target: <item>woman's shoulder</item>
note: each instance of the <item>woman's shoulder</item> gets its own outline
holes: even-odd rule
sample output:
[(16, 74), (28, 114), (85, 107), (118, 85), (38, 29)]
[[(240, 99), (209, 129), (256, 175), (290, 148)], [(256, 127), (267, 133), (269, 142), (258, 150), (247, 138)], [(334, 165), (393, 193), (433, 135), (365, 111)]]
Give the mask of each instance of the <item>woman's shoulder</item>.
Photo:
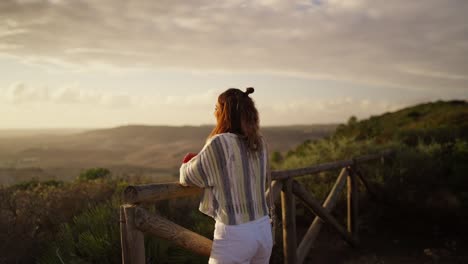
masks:
[(227, 133), (223, 133), (217, 134), (213, 136), (208, 140), (209, 142), (215, 140), (228, 140), (237, 139), (239, 136), (237, 134), (226, 132)]
[(219, 133), (221, 134), (217, 134), (208, 139), (205, 146), (212, 145), (214, 144), (217, 145), (219, 144), (221, 146), (226, 147), (237, 143), (239, 137), (235, 134), (231, 133)]

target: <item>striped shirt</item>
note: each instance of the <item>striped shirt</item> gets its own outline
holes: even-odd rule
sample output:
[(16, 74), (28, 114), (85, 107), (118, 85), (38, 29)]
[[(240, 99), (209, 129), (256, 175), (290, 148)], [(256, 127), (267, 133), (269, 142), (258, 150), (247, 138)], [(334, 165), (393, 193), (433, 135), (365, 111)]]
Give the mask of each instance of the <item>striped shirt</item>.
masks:
[(204, 188), (202, 198), (200, 202), (199, 210), (203, 213), (227, 225), (235, 225), (249, 222), (262, 217), (268, 214), (267, 205), (265, 195), (265, 190), (267, 155), (265, 149), (255, 152), (249, 152), (246, 145), (240, 137), (235, 134), (229, 133), (224, 133), (213, 136), (209, 139), (199, 154), (186, 163), (182, 164), (180, 171), (180, 184), (187, 186), (196, 186)]

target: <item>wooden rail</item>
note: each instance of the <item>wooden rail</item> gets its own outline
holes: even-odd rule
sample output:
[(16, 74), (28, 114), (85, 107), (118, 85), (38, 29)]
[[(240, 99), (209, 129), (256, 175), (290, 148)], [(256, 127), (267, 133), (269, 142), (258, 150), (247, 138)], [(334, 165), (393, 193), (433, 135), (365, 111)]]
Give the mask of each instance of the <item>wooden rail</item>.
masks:
[[(303, 263), (317, 237), (323, 223), (328, 223), (350, 246), (357, 247), (359, 243), (358, 234), (359, 230), (358, 199), (358, 178), (372, 195), (376, 195), (358, 167), (360, 163), (381, 159), (392, 154), (390, 150), (379, 154), (363, 156), (349, 160), (327, 163), (309, 167), (290, 170), (272, 171), (272, 187), (266, 190), (267, 201), (271, 194), (276, 202), (281, 196), (283, 242), (284, 263)], [(126, 264), (145, 264), (144, 237), (145, 233), (171, 241), (181, 247), (200, 255), (209, 256), (212, 245), (211, 240), (176, 224), (157, 214), (151, 214), (144, 208), (145, 204), (153, 203), (157, 201), (170, 199), (199, 194), (202, 189), (194, 187), (184, 187), (177, 183), (165, 183), (161, 184), (155, 184), (128, 186), (124, 191), (123, 197), (125, 204), (121, 206), (120, 223), (122, 254), (122, 261)], [(336, 169), (342, 169), (334, 185), (323, 204), (318, 201), (307, 189), (293, 178)], [(297, 246), (295, 212), (295, 197), (299, 198), (316, 216), (299, 245)], [(344, 188), (347, 181), (347, 226), (343, 227), (330, 213), (336, 205), (339, 195)]]

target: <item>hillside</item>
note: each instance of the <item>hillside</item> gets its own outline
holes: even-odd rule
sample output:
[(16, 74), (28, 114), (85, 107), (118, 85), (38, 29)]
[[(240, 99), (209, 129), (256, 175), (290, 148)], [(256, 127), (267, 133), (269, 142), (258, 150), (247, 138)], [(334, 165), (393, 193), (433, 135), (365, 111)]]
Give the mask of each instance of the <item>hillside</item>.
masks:
[[(364, 176), (375, 191), (376, 195), (372, 195), (362, 186), (359, 199), (360, 231), (361, 242), (366, 253), (362, 255), (354, 262), (345, 262), (337, 261), (333, 263), (468, 263), (468, 245), (464, 236), (468, 231), (466, 221), (468, 217), (468, 144), (468, 104), (464, 101), (440, 101), (413, 106), (360, 121), (352, 117), (347, 124), (340, 125), (332, 136), (318, 140), (305, 142), (287, 153), (285, 157), (277, 156), (273, 163), (276, 168), (285, 169), (304, 167), (320, 163), (346, 159), (387, 149), (394, 150), (394, 155), (379, 162), (370, 162), (359, 166)], [(306, 177), (298, 178), (301, 183), (319, 199), (325, 198), (334, 182), (339, 171)], [(334, 257), (346, 255), (347, 250), (338, 250), (329, 234), (321, 234), (322, 238), (318, 248), (311, 255), (316, 259), (328, 260)], [(335, 212), (339, 219), (346, 219), (346, 203), (342, 199)], [(305, 230), (308, 226), (297, 226)], [(300, 217), (308, 217), (305, 213)], [(343, 258), (349, 259), (350, 255)], [(303, 212), (299, 209), (295, 212)]]
[(402, 109), (398, 111), (377, 116), (358, 122), (355, 118), (350, 118), (346, 125), (340, 125), (334, 135), (339, 136), (353, 137), (357, 139), (366, 139), (375, 138), (379, 141), (388, 141), (393, 139), (402, 140), (406, 143), (414, 145), (418, 139), (428, 142), (432, 140), (439, 142), (446, 142), (456, 138), (468, 139), (468, 103), (465, 101), (457, 101), (440, 101), (422, 104)]
[[(113, 128), (92, 130), (75, 133), (54, 133), (54, 131), (37, 132), (36, 134), (18, 133), (18, 136), (0, 136), (0, 184), (5, 184), (16, 179), (24, 180), (34, 176), (52, 178), (56, 176), (61, 179), (72, 179), (83, 169), (94, 167), (106, 167), (112, 169), (114, 174), (141, 175), (152, 177), (157, 177), (175, 173), (180, 163), (181, 158), (188, 152), (192, 152), (200, 150), (212, 128), (211, 126), (188, 126), (182, 127), (133, 125)], [(306, 140), (321, 138), (332, 134), (337, 125), (305, 125), (303, 126), (266, 127), (261, 131), (270, 143), (270, 150), (284, 152)]]

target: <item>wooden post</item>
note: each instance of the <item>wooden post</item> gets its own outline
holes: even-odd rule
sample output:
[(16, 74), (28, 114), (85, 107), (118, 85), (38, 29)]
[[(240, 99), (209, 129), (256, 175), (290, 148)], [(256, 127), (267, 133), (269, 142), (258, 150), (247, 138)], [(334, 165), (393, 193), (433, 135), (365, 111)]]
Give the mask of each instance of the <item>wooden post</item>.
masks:
[[(297, 250), (297, 263), (302, 264), (304, 261), (307, 255), (318, 235), (322, 226), (323, 222), (319, 217), (315, 217), (313, 222), (304, 236)], [(327, 212), (331, 212), (335, 206), (339, 196), (345, 185), (348, 172), (344, 167), (340, 173), (332, 189), (324, 202), (323, 206)]]
[(120, 206), (120, 229), (121, 243), (122, 259), (122, 263), (126, 263), (124, 264), (130, 263), (128, 252), (129, 252), (128, 248), (127, 239), (125, 214), (124, 210), (124, 206)]
[(296, 181), (293, 181), (293, 190), (294, 194), (300, 198), (313, 212), (325, 222), (331, 225), (342, 237), (344, 239), (352, 246), (357, 247), (357, 242), (336, 220), (330, 213), (325, 210), (312, 194), (307, 191), (303, 186)]
[(292, 190), (292, 185), (293, 179), (289, 178), (283, 182), (283, 188), (281, 194), (282, 213), (283, 229), (283, 245), (284, 259), (284, 263), (289, 264), (295, 264), (297, 256), (296, 255), (296, 247), (297, 249), (296, 240), (295, 203), (295, 199)]
[(123, 234), (120, 236), (125, 240), (122, 243), (123, 256), (122, 261), (125, 264), (145, 264), (145, 254), (144, 239), (144, 235), (141, 231), (137, 229), (135, 222), (135, 215), (136, 205), (122, 205), (125, 217), (124, 230)]
[(209, 256), (211, 252), (212, 242), (211, 240), (176, 224), (156, 214), (151, 214), (143, 208), (139, 207), (135, 211), (136, 221), (135, 223), (138, 228), (146, 233), (165, 239), (179, 246), (197, 254), (205, 256)]
[[(265, 193), (267, 203), (269, 203), (270, 199), (269, 197), (272, 193), (273, 195), (273, 202), (275, 202), (280, 196), (283, 184), (282, 181), (279, 181), (275, 180), (273, 181), (272, 182), (272, 186), (267, 189)], [(272, 192), (271, 190), (272, 188)]]
[(356, 174), (351, 171), (351, 173), (348, 173), (347, 182), (347, 222), (348, 232), (352, 234), (353, 238), (358, 242), (358, 220), (359, 222), (358, 215), (358, 207), (359, 195), (358, 190), (357, 179)]

